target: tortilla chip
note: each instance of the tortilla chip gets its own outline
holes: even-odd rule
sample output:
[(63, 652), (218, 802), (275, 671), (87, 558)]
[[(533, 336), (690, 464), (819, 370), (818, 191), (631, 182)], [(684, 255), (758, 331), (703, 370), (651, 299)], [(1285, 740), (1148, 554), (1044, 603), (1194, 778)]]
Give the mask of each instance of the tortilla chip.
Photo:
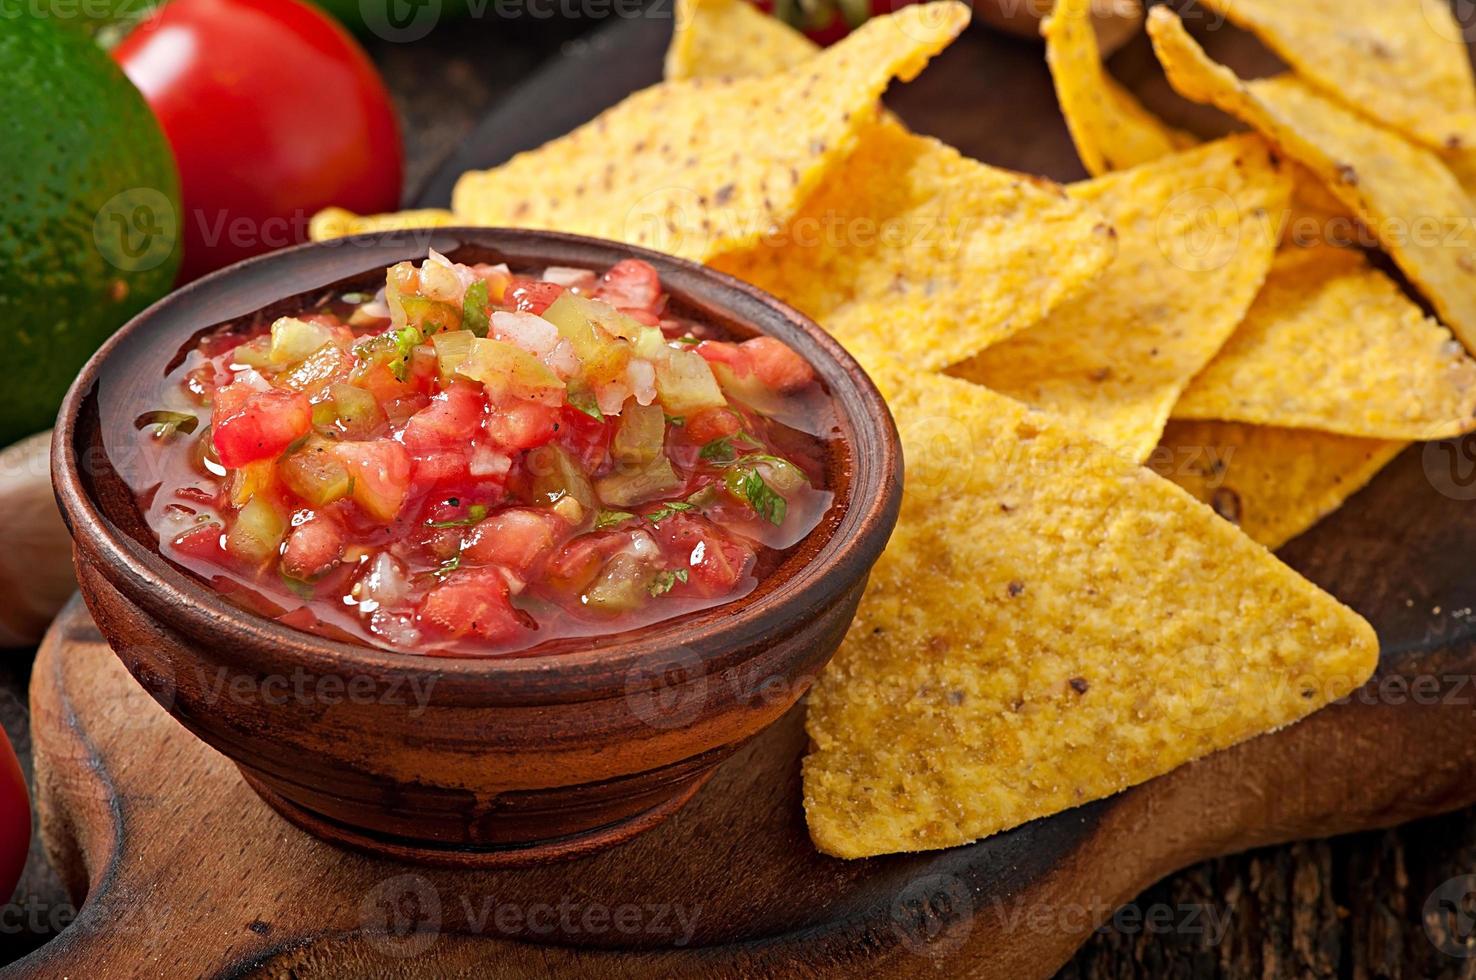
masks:
[(1204, 0), (1205, 6), (1255, 34), (1302, 78), (1331, 98), (1434, 149), (1476, 148), (1476, 85), (1462, 31), (1452, 15), (1448, 0)]
[(815, 319), (865, 362), (876, 353), (893, 354), (915, 365), (937, 369), (961, 361), (1039, 320), (1085, 288), (1111, 261), (1114, 250), (1112, 232), (1095, 208), (1073, 201), (1053, 182), (979, 164), (936, 140), (911, 134), (890, 118), (881, 118), (862, 131), (857, 149), (781, 232), (752, 249), (713, 259), (712, 265), (775, 294)]
[(751, 245), (772, 228), (781, 227), (854, 147), (857, 130), (875, 116), (880, 96), (892, 78), (910, 79), (965, 26), (969, 9), (955, 0), (911, 6), (872, 21), (803, 65), (772, 76), (742, 79), (694, 79), (663, 83), (637, 93), (575, 131), (492, 170), (465, 173), (454, 188), (452, 210), (480, 224), (555, 229), (632, 243), (698, 260)]
[(1428, 317), (1389, 278), (1371, 267), (1361, 252), (1325, 246), (1281, 252), (1248, 314), (1222, 350), (1186, 389), (1173, 410), (1173, 418), (1237, 421), (1385, 439), (1421, 440), (1446, 438), (1476, 429), (1476, 365), (1444, 327)]
[(451, 226), (458, 223), (456, 216), (448, 211), (440, 209), (417, 209), (398, 212), (370, 215), (358, 215), (343, 208), (329, 207), (314, 215), (309, 224), (309, 236), (312, 241), (323, 241), (363, 233), (380, 231)]
[(1401, 441), (1358, 438), (1313, 431), (1212, 421), (1171, 421), (1149, 461), (1149, 466), (1205, 503), (1265, 547), (1275, 549), (1316, 524), (1364, 486), (1409, 443)]
[[(978, 164), (938, 141), (910, 134), (886, 113), (858, 133), (858, 145), (783, 230), (751, 248), (712, 259), (712, 265), (777, 295), (817, 320), (864, 360), (877, 350), (899, 355), (913, 363), (939, 368), (964, 359), (1039, 319), (1094, 278), (1112, 257), (1111, 234), (1095, 212), (1069, 201), (1057, 184)], [(735, 72), (773, 72), (817, 50), (806, 38), (742, 0), (696, 0), (679, 6), (677, 34), (667, 58), (668, 71), (704, 73), (718, 65)]]
[(1117, 230), (1118, 254), (1093, 290), (1063, 305), (1046, 320), (981, 353), (950, 373), (1068, 418), (1072, 426), (1137, 462), (1152, 450), (1182, 390), (1219, 350), (1248, 310), (1272, 262), (1291, 188), (1291, 179), (1259, 136), (1243, 134), (1070, 187), (1072, 198), (1098, 207)]
[(1360, 685), (1376, 665), (1377, 641), (1370, 626), (1173, 485), (1009, 399), (953, 379), (883, 368), (876, 375), (900, 423), (908, 471), (900, 524), (871, 578), (856, 621), (811, 695), (807, 726), (814, 748), (803, 764), (804, 802), (812, 838), (821, 852), (845, 858), (955, 846), (1116, 792), (1197, 758), (1294, 721)]
[(819, 50), (818, 46), (777, 18), (763, 13), (747, 0), (677, 0), (674, 34), (665, 58), (665, 77), (669, 80), (705, 77), (746, 77), (767, 75), (788, 69), (809, 59)]
[(1288, 155), (1302, 162), (1355, 213), (1470, 351), (1476, 347), (1476, 207), (1438, 155), (1373, 124), (1289, 76), (1244, 83), (1230, 70), (1212, 62), (1189, 36), (1178, 18), (1164, 7), (1154, 7), (1148, 18), (1149, 33), (1173, 87), (1190, 99), (1210, 103), (1252, 125)]
[(1092, 0), (1058, 0), (1041, 27), (1047, 58), (1059, 104), (1082, 164), (1092, 177), (1135, 166), (1196, 144), (1196, 138), (1167, 126), (1108, 75), (1102, 66), (1097, 37), (1090, 18)]

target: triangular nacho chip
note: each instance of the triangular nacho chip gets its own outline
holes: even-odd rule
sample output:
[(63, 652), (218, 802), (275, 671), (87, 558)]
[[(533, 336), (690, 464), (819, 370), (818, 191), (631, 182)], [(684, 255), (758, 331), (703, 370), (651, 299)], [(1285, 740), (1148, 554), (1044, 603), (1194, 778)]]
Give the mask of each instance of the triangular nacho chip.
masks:
[(1228, 69), (1211, 61), (1185, 30), (1180, 20), (1164, 7), (1154, 7), (1148, 18), (1149, 33), (1173, 87), (1192, 100), (1210, 103), (1252, 125), (1288, 155), (1301, 162), (1356, 214), (1469, 350), (1476, 351), (1476, 206), (1437, 154), (1367, 120), (1288, 75), (1245, 83)]
[(693, 78), (762, 76), (785, 70), (808, 60), (819, 50), (818, 46), (777, 18), (764, 13), (747, 0), (677, 0), (674, 33), (665, 58), (665, 77), (669, 80)]
[(494, 169), (464, 174), (456, 184), (451, 210), (479, 224), (555, 229), (632, 243), (698, 260), (753, 244), (773, 228), (782, 227), (855, 145), (856, 130), (874, 117), (881, 94), (893, 78), (910, 79), (965, 26), (969, 9), (954, 0), (906, 7), (893, 15), (872, 19), (841, 42), (791, 70), (763, 78), (690, 80), (662, 83), (635, 94), (573, 132)]
[(1261, 138), (1245, 133), (1068, 188), (1074, 199), (1097, 207), (1116, 228), (1119, 252), (1093, 290), (1062, 305), (1047, 319), (953, 369), (954, 374), (1067, 418), (1072, 426), (1137, 462), (1152, 450), (1182, 390), (1224, 344), (1249, 308), (1272, 262), (1291, 188), (1290, 178)]
[(1148, 463), (1158, 474), (1176, 483), (1267, 548), (1275, 549), (1308, 529), (1365, 486), (1408, 442), (1360, 438), (1315, 431), (1211, 421), (1171, 421)]
[(312, 241), (323, 241), (368, 232), (449, 226), (457, 224), (457, 217), (450, 212), (440, 209), (418, 209), (371, 215), (359, 215), (341, 208), (329, 207), (315, 214), (309, 224), (309, 235)]
[(901, 521), (869, 584), (847, 639), (812, 691), (807, 724), (813, 748), (803, 765), (804, 803), (812, 838), (822, 852), (848, 858), (954, 846), (1117, 792), (1199, 757), (1292, 722), (1360, 686), (1375, 666), (1378, 643), (1369, 625), (1173, 485), (1003, 396), (941, 375), (905, 373), (878, 365), (877, 378), (899, 422), (908, 469)]
[[(885, 113), (858, 133), (858, 145), (783, 230), (756, 246), (711, 260), (713, 265), (777, 295), (816, 319), (863, 359), (878, 349), (927, 367), (941, 367), (962, 360), (1039, 319), (1095, 278), (1112, 256), (1111, 232), (1094, 211), (1068, 200), (1056, 184), (973, 162), (937, 140), (911, 134)], [(817, 50), (806, 38), (742, 0), (696, 0), (678, 5), (678, 28), (667, 60), (668, 72), (703, 75), (720, 68), (736, 74), (772, 72), (792, 65)]]
[(1072, 200), (1053, 182), (979, 164), (936, 140), (911, 134), (890, 118), (881, 118), (862, 131), (857, 149), (781, 233), (756, 247), (714, 259), (712, 265), (775, 294), (814, 318), (864, 361), (873, 353), (889, 353), (921, 367), (940, 368), (962, 360), (1038, 321), (1089, 285), (1113, 258), (1112, 232), (1095, 208)]
[(1129, 168), (1196, 144), (1196, 138), (1173, 129), (1152, 114), (1105, 71), (1090, 16), (1092, 0), (1058, 0), (1042, 26), (1046, 55), (1058, 101), (1082, 164), (1092, 176)]
[(1371, 267), (1361, 252), (1327, 246), (1290, 248), (1280, 253), (1250, 311), (1222, 350), (1186, 389), (1173, 411), (1173, 418), (1237, 421), (1387, 439), (1423, 440), (1445, 438), (1476, 429), (1476, 364), (1444, 327), (1428, 317), (1386, 276)]
[(1257, 36), (1299, 75), (1331, 98), (1436, 150), (1476, 146), (1476, 86), (1462, 30), (1452, 15), (1450, 0), (1204, 0), (1204, 5)]

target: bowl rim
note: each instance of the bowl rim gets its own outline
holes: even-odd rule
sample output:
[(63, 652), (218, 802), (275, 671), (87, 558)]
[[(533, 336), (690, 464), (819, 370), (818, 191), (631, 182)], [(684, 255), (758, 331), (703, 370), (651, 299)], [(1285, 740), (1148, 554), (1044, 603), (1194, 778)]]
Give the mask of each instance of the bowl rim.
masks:
[[(54, 430), (51, 453), (53, 488), (70, 533), (102, 556), (101, 575), (131, 601), (175, 631), (218, 638), (241, 658), (285, 653), (298, 666), (330, 673), (354, 669), (387, 677), (431, 674), (447, 680), (495, 681), (509, 702), (523, 703), (531, 693), (558, 702), (621, 696), (625, 683), (661, 676), (676, 661), (691, 676), (704, 676), (734, 665), (781, 622), (812, 616), (868, 574), (892, 533), (901, 501), (902, 451), (895, 424), (883, 397), (857, 360), (813, 320), (758, 288), (704, 265), (636, 246), (561, 232), (491, 227), (451, 226), (371, 232), (322, 242), (310, 242), (243, 260), (176, 289), (132, 318), (91, 356), (67, 392)], [(741, 604), (736, 615), (710, 617), (708, 623), (693, 623), (680, 616), (631, 631), (631, 638), (588, 649), (482, 657), (436, 657), (337, 640), (276, 622), (230, 603), (214, 589), (146, 549), (108, 518), (81, 476), (76, 439), (80, 413), (115, 351), (165, 313), (219, 289), (247, 273), (287, 267), (304, 256), (336, 249), (352, 257), (355, 245), (436, 247), (439, 239), (460, 239), (448, 249), (469, 245), (514, 252), (541, 244), (607, 252), (612, 262), (629, 256), (653, 263), (666, 279), (668, 270), (711, 289), (700, 301), (763, 334), (769, 330), (737, 311), (744, 303), (761, 305), (796, 328), (812, 349), (804, 352), (824, 378), (843, 423), (849, 425), (850, 465), (846, 509), (810, 559), (774, 588)], [(338, 280), (370, 272), (377, 266), (366, 258), (359, 269), (343, 268)], [(258, 310), (305, 291), (263, 297)], [(847, 411), (840, 387), (866, 410)], [(873, 452), (858, 452), (857, 442), (874, 442)]]

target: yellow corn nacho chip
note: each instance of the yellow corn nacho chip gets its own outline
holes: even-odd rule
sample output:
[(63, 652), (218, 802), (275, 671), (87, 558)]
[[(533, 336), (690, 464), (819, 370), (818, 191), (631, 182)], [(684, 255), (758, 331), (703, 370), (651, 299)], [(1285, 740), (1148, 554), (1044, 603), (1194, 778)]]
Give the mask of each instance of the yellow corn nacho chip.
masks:
[(1117, 230), (1118, 254), (1093, 289), (1058, 308), (1049, 318), (955, 368), (951, 373), (1069, 419), (1072, 426), (1137, 462), (1151, 452), (1180, 393), (1228, 339), (1251, 304), (1271, 264), (1291, 189), (1290, 177), (1258, 136), (1243, 134), (1070, 187), (1072, 198), (1098, 207)]
[(464, 174), (454, 189), (452, 211), (479, 224), (558, 229), (648, 246), (676, 255), (700, 260), (750, 245), (773, 228), (781, 227), (854, 146), (857, 129), (874, 117), (881, 94), (893, 78), (910, 79), (965, 26), (969, 9), (954, 0), (907, 7), (892, 15), (872, 19), (846, 39), (791, 70), (762, 78), (667, 81), (635, 94), (573, 132), (494, 169)]
[(1167, 126), (1108, 75), (1102, 65), (1097, 37), (1090, 18), (1092, 0), (1057, 0), (1051, 13), (1042, 24), (1046, 57), (1062, 112), (1084, 168), (1093, 176), (1138, 165), (1196, 144), (1196, 138)]
[(1389, 278), (1371, 267), (1359, 251), (1322, 246), (1279, 253), (1259, 295), (1227, 344), (1185, 390), (1173, 411), (1173, 418), (1237, 421), (1387, 439), (1421, 440), (1445, 438), (1476, 429), (1476, 365), (1445, 328), (1427, 317)]
[(845, 858), (955, 846), (1115, 792), (1214, 751), (1288, 724), (1357, 687), (1374, 669), (1378, 645), (1370, 626), (1170, 483), (1004, 397), (945, 376), (910, 373), (878, 365), (877, 378), (900, 424), (908, 471), (900, 524), (872, 576), (854, 626), (812, 693), (807, 724), (813, 747), (803, 766), (804, 804), (812, 837), (821, 852)]
[(1148, 18), (1149, 33), (1173, 87), (1188, 98), (1215, 105), (1254, 127), (1288, 155), (1300, 161), (1354, 212), (1470, 351), (1476, 348), (1476, 207), (1437, 154), (1373, 124), (1289, 76), (1244, 83), (1228, 69), (1210, 60), (1171, 11), (1155, 6)]
[(763, 13), (747, 0), (677, 0), (674, 34), (665, 58), (665, 77), (669, 80), (704, 77), (743, 77), (767, 75), (788, 69), (809, 59), (819, 50), (818, 46), (777, 18)]
[(342, 208), (330, 207), (315, 214), (309, 224), (309, 235), (312, 241), (323, 241), (361, 233), (390, 230), (451, 226), (457, 224), (457, 217), (450, 212), (440, 209), (418, 209), (374, 215), (358, 215)]
[[(928, 367), (942, 367), (964, 359), (1037, 320), (1093, 279), (1111, 258), (1110, 232), (1093, 211), (1067, 200), (1060, 188), (1050, 182), (978, 164), (938, 141), (911, 134), (886, 114), (860, 131), (856, 148), (783, 230), (751, 248), (712, 259), (710, 264), (779, 296), (817, 320), (863, 359), (879, 349)], [(668, 71), (705, 73), (715, 67), (762, 72), (787, 68), (802, 49), (817, 50), (798, 33), (741, 0), (696, 0), (679, 8), (677, 36), (668, 55)], [(739, 53), (729, 48), (740, 43), (754, 50)], [(784, 40), (764, 45), (765, 39), (776, 35)]]
[(939, 368), (961, 361), (1041, 319), (1092, 281), (1113, 257), (1112, 232), (1095, 209), (1071, 200), (1055, 183), (976, 163), (936, 140), (911, 134), (889, 118), (874, 121), (860, 135), (858, 148), (781, 232), (753, 248), (713, 259), (712, 265), (779, 296), (819, 322), (865, 362), (874, 353), (890, 353), (922, 367)]
[(1204, 5), (1257, 36), (1305, 80), (1341, 103), (1430, 147), (1443, 150), (1464, 146), (1476, 148), (1476, 85), (1462, 31), (1452, 15), (1448, 0), (1204, 0)]
[(1307, 530), (1367, 484), (1408, 442), (1360, 438), (1314, 431), (1214, 421), (1171, 421), (1148, 463), (1158, 474), (1176, 483), (1266, 547), (1274, 549)]

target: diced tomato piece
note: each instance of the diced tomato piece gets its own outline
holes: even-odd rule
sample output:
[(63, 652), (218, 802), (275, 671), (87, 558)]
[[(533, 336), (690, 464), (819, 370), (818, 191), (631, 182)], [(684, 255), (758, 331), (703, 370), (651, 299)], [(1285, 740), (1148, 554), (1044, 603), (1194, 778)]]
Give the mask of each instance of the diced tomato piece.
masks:
[(470, 481), (468, 458), (463, 452), (443, 451), (436, 451), (413, 456), (413, 480), (418, 489), (427, 490), (461, 485)]
[(254, 461), (277, 457), (295, 441), (308, 433), (312, 424), (312, 406), (307, 396), (301, 393), (278, 389), (260, 391), (238, 382), (218, 390), (212, 417), (212, 437), (218, 458), (225, 467), (235, 469)]
[(226, 556), (221, 544), (221, 539), (225, 532), (224, 527), (218, 523), (213, 522), (203, 524), (186, 531), (175, 538), (171, 543), (173, 550), (181, 556), (218, 564), (222, 563)]
[(768, 387), (783, 392), (794, 391), (814, 381), (815, 375), (812, 366), (790, 347), (781, 341), (767, 336), (759, 336), (742, 342), (738, 348), (748, 356), (753, 369), (762, 383)]
[(530, 508), (514, 508), (497, 513), (478, 524), (465, 539), (462, 551), (463, 559), (479, 564), (495, 564), (507, 568), (524, 577), (553, 550), (567, 528), (563, 520), (551, 513)]
[(664, 552), (671, 568), (688, 570), (688, 581), (672, 591), (687, 591), (703, 597), (720, 597), (730, 594), (755, 560), (755, 554), (749, 546), (731, 539), (714, 524), (702, 517), (680, 512), (664, 519), (654, 525), (654, 533)]
[(511, 301), (517, 310), (540, 315), (565, 291), (564, 287), (546, 281), (525, 279), (515, 277), (504, 295)]
[(394, 519), (403, 505), (408, 492), (412, 470), (411, 458), (404, 446), (388, 438), (361, 442), (343, 442), (332, 445), (331, 450), (348, 471), (354, 482), (352, 498), (370, 517), (386, 523)]
[[(614, 306), (629, 315), (634, 315), (632, 311), (642, 311), (654, 314), (658, 312), (657, 306), (661, 296), (661, 286), (658, 273), (649, 263), (636, 259), (625, 259), (618, 262), (605, 273), (593, 293), (593, 297)], [(659, 325), (659, 318), (648, 325)]]
[(610, 531), (580, 535), (568, 542), (547, 563), (544, 570), (544, 581), (555, 590), (572, 594), (583, 591), (594, 579), (607, 560), (627, 544), (628, 534)]
[(600, 469), (606, 459), (613, 434), (613, 426), (607, 421), (598, 419), (570, 405), (565, 405), (558, 419), (558, 443), (588, 474)]
[(688, 437), (694, 444), (705, 445), (717, 439), (734, 434), (742, 428), (742, 421), (736, 413), (728, 409), (720, 408), (710, 408), (698, 411), (686, 419), (685, 430)]
[(338, 562), (342, 555), (344, 544), (344, 527), (329, 514), (319, 513), (300, 523), (289, 532), (280, 561), (282, 571), (292, 578), (307, 580), (322, 574)]
[(507, 452), (516, 452), (547, 444), (557, 433), (561, 408), (519, 399), (512, 399), (493, 407), (485, 423), (486, 431), (497, 448)]
[(642, 308), (628, 307), (620, 307), (618, 311), (646, 326), (661, 327), (661, 318), (654, 313)]
[(449, 639), (472, 637), (494, 643), (507, 641), (518, 635), (525, 627), (510, 601), (507, 581), (497, 569), (466, 569), (455, 573), (446, 581), (432, 588), (419, 603), (415, 624), (425, 631), (440, 638)]
[(402, 436), (404, 445), (417, 454), (432, 450), (464, 446), (470, 442), (480, 426), (487, 403), (479, 385), (457, 381), (432, 398), (429, 405), (414, 414), (407, 423)]

